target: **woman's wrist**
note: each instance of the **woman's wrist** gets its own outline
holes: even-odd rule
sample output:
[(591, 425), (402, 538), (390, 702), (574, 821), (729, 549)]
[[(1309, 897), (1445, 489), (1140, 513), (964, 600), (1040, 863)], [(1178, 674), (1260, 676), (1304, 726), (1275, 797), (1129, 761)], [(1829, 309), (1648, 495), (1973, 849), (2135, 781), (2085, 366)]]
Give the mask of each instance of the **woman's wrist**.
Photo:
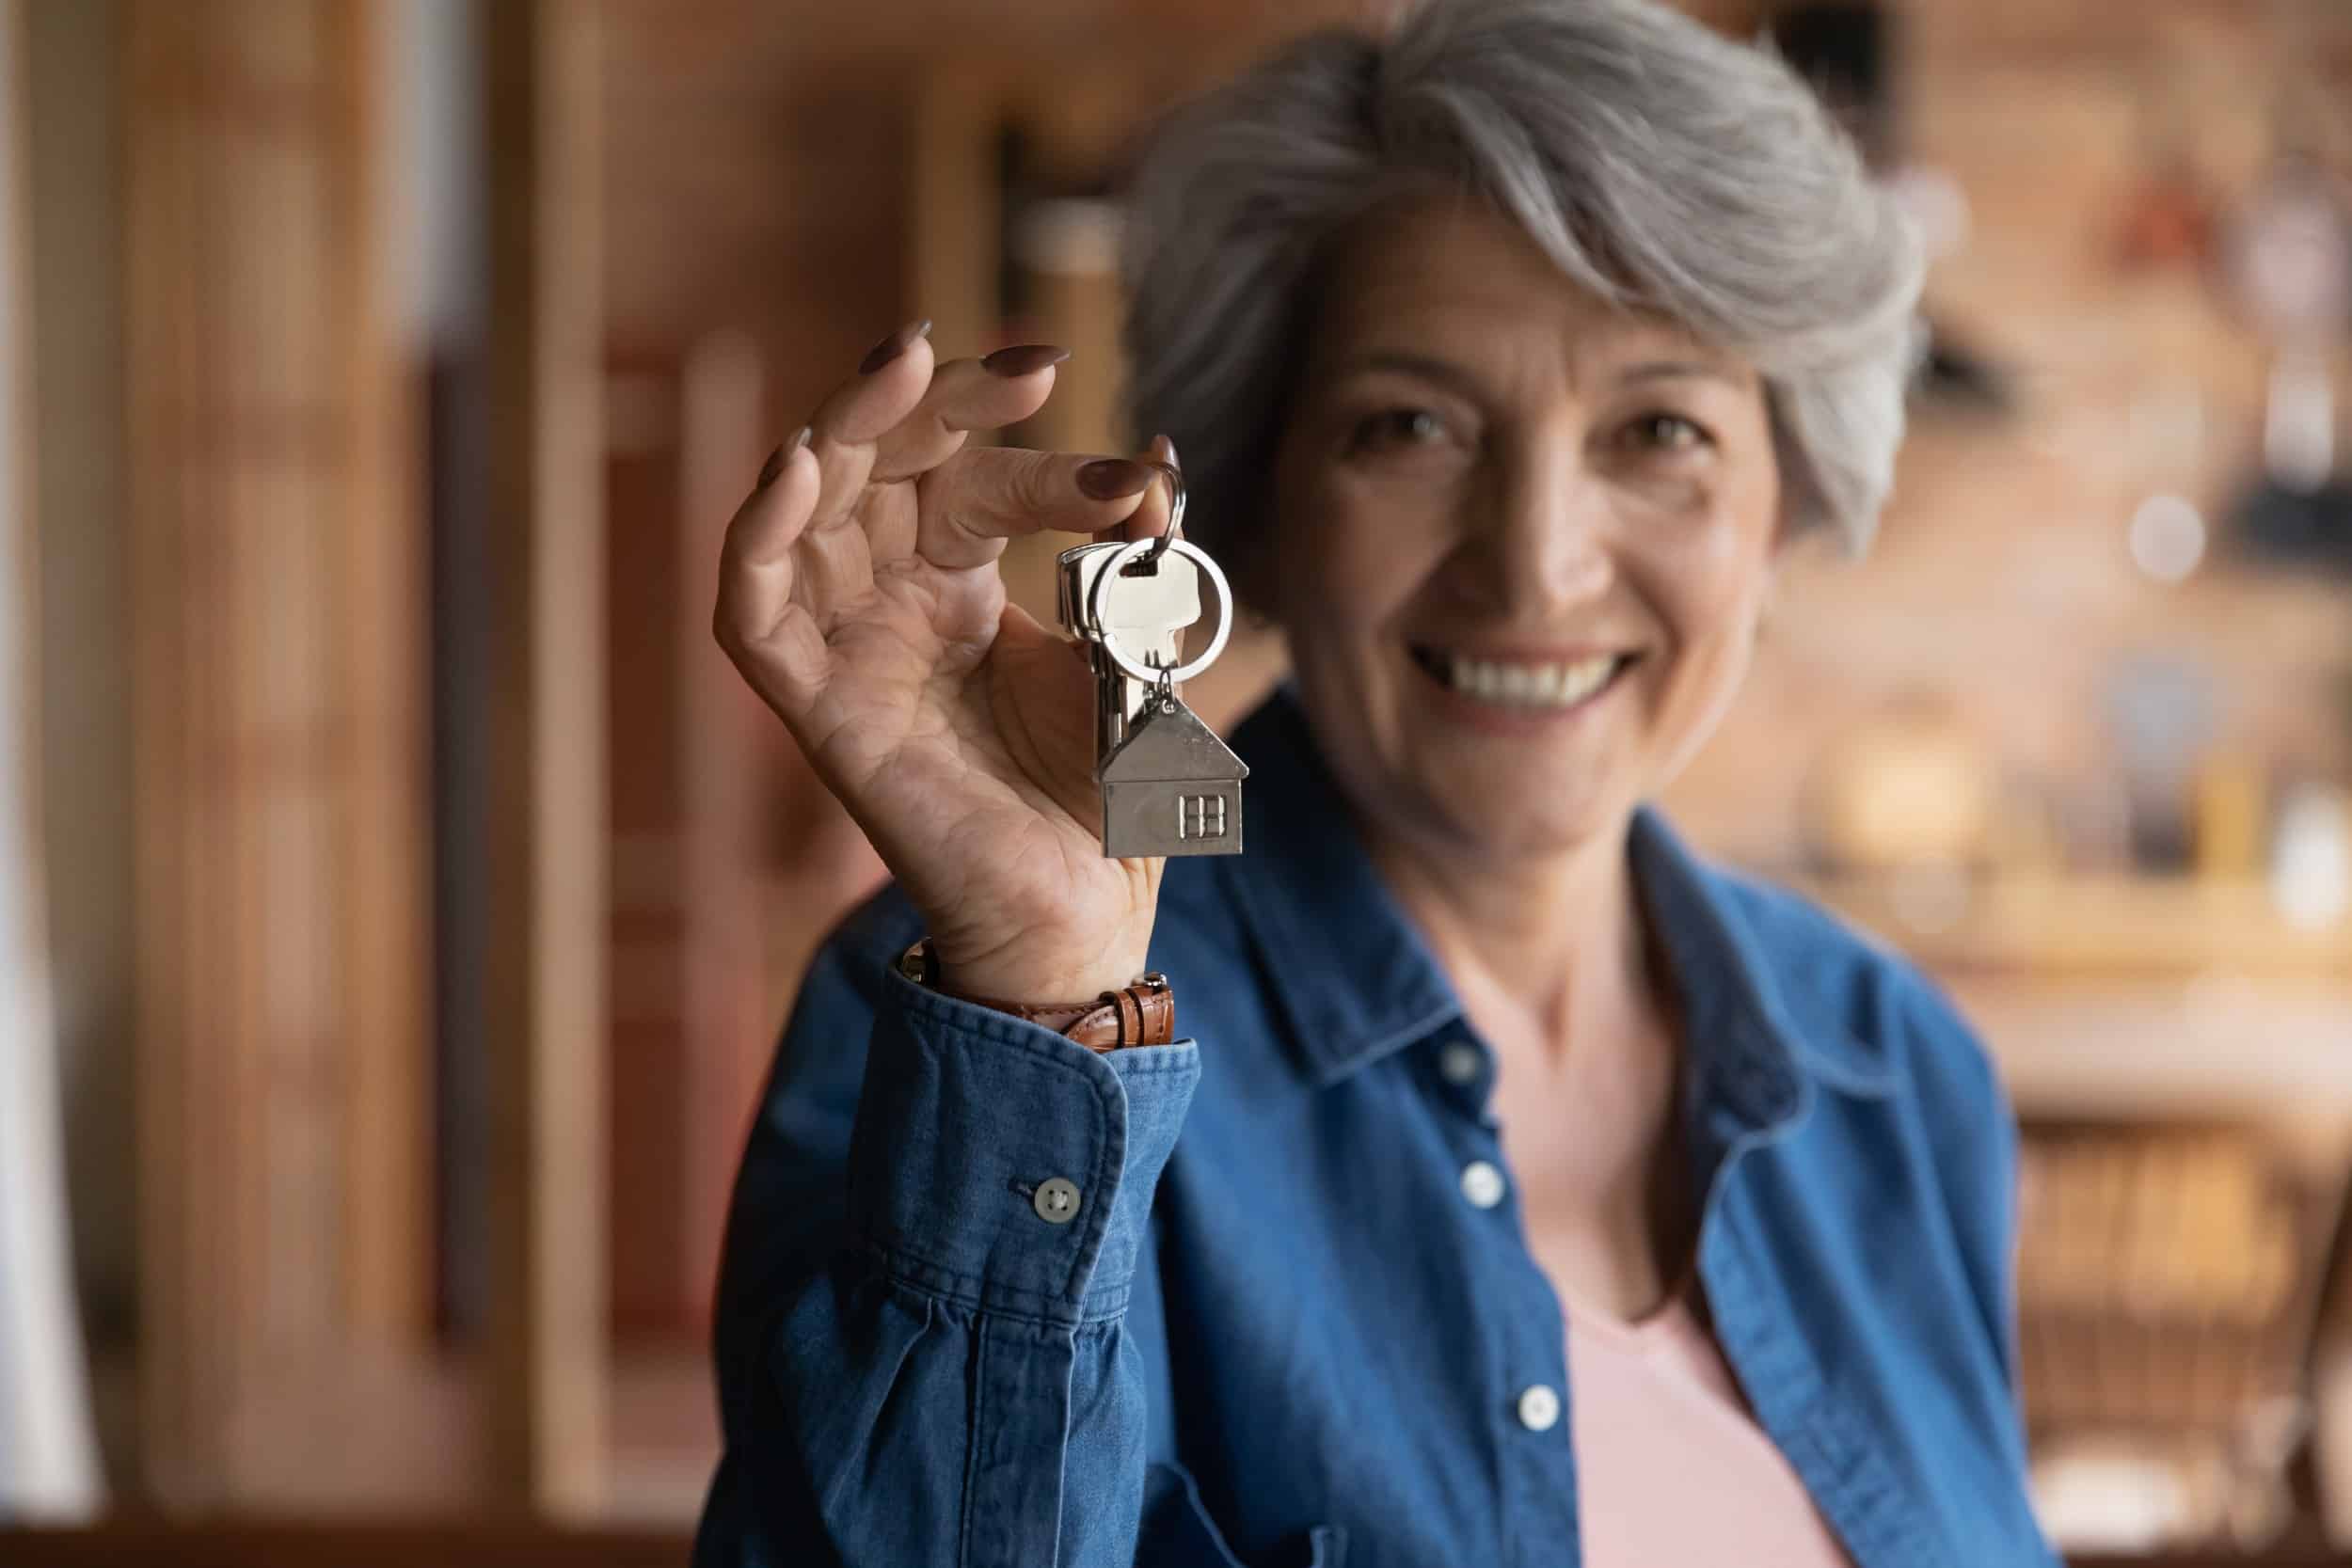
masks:
[(1091, 1003), (1105, 993), (1134, 985), (1148, 966), (1149, 929), (1139, 935), (1124, 934), (1115, 940), (1080, 948), (1063, 943), (1009, 943), (977, 955), (960, 955), (951, 945), (930, 942), (932, 972), (939, 988), (961, 993), (997, 998), (1028, 1006), (1072, 1006)]
[(943, 977), (928, 941), (917, 942), (899, 958), (900, 973), (912, 982), (960, 1000), (1020, 1017), (1098, 1052), (1169, 1044), (1174, 1038), (1173, 995), (1165, 977), (1155, 973), (1143, 973), (1119, 986), (1102, 986), (1092, 996), (1077, 1000), (1019, 1001), (949, 983)]
[(1104, 994), (1135, 984), (1145, 969), (1140, 957), (1130, 962), (1082, 964), (1036, 963), (957, 965), (935, 959), (935, 983), (939, 989), (961, 994), (988, 997), (1037, 1008), (1090, 1005)]

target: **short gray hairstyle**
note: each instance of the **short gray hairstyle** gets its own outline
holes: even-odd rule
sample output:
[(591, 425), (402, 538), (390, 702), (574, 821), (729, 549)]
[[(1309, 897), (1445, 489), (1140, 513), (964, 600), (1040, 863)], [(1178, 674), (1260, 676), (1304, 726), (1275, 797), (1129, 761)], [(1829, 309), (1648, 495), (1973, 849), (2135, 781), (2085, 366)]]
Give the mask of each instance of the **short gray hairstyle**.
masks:
[(1241, 546), (1265, 508), (1278, 427), (1304, 345), (1314, 282), (1336, 236), (1389, 198), (1432, 183), (1482, 199), (1524, 229), (1577, 284), (1616, 306), (1654, 313), (1755, 365), (1764, 379), (1790, 530), (1828, 528), (1856, 555), (1866, 548), (1889, 489), (1917, 344), (1915, 314), (1924, 263), (1918, 240), (1813, 91), (1769, 50), (1739, 43), (1650, 0), (1425, 0), (1385, 27), (1316, 31), (1172, 115), (1147, 145), (1129, 181), (1126, 243), (1128, 404), (1139, 439), (1163, 431), (1178, 444), (1191, 501), (1187, 527), (1212, 546)]

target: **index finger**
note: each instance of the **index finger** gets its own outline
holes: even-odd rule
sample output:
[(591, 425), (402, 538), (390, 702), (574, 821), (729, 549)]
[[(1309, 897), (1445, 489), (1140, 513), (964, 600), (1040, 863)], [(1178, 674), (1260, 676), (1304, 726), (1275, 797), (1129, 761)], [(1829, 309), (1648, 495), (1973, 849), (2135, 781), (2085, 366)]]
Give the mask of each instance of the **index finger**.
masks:
[(1164, 434), (1155, 436), (1146, 450), (1144, 465), (1159, 471), (1154, 477), (1163, 480), (1147, 490), (1136, 511), (1127, 518), (1096, 534), (1096, 542), (1129, 542), (1140, 538), (1152, 538), (1168, 531), (1172, 522), (1175, 498), (1184, 482), (1173, 440)]
[(929, 562), (952, 569), (979, 565), (997, 558), (1010, 537), (1050, 530), (1095, 535), (1133, 516), (1156, 485), (1157, 470), (1126, 458), (1097, 457), (1010, 448), (966, 448), (918, 478), (917, 549)]

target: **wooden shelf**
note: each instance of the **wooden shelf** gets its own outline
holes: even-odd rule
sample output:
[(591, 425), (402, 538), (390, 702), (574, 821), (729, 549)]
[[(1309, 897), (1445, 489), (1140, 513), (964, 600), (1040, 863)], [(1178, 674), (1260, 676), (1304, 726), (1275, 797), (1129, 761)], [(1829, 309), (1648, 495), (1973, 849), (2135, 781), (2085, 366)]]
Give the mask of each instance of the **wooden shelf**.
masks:
[(2290, 1115), (2338, 1127), (2352, 1109), (2352, 921), (2312, 930), (2284, 918), (2263, 882), (2124, 876), (2001, 879), (1794, 879), (1794, 885), (1933, 974), (1993, 1049), (2015, 1103), (2027, 1114), (2136, 1116), (2212, 1114)]
[(1940, 974), (2003, 972), (2054, 975), (2182, 975), (2218, 972), (2246, 976), (2352, 979), (2352, 920), (2314, 929), (2287, 920), (2262, 881), (2224, 881), (2183, 877), (2079, 876), (1975, 881), (1929, 878), (1816, 879), (1798, 882), (1807, 894)]
[(2352, 1112), (2352, 976), (2340, 974), (2330, 981), (2291, 976), (2189, 975), (2091, 978), (1980, 973), (1950, 976), (1947, 986), (1961, 1010), (1991, 1048), (2020, 1111), (2049, 1115), (2293, 1115), (2336, 1121)]

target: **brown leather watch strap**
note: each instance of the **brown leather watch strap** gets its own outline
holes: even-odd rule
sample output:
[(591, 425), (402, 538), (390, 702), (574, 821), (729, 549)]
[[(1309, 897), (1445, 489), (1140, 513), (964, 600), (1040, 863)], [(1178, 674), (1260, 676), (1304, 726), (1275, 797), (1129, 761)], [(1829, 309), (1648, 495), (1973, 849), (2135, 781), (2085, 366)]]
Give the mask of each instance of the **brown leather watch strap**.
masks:
[(943, 994), (1034, 1022), (1100, 1053), (1134, 1046), (1168, 1045), (1174, 1038), (1172, 992), (1164, 974), (1149, 972), (1120, 991), (1106, 991), (1091, 1002), (1027, 1004), (977, 995), (942, 985), (927, 940), (911, 946), (898, 962), (905, 978)]

